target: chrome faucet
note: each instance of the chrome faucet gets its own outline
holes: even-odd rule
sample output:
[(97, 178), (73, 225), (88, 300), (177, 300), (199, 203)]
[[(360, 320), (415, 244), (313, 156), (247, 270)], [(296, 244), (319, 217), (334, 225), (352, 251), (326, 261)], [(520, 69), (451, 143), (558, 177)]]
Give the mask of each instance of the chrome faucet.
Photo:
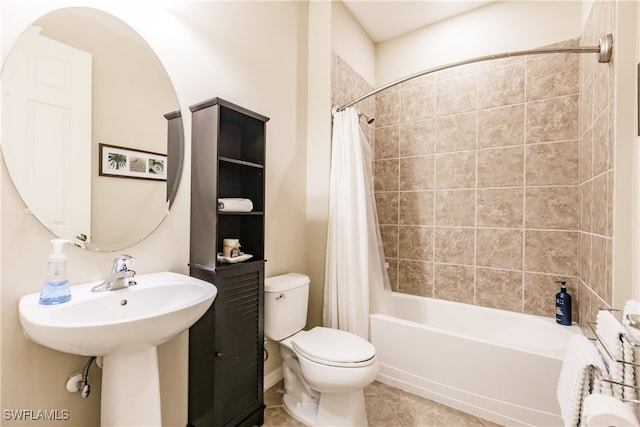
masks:
[(130, 269), (132, 263), (136, 259), (128, 255), (121, 255), (114, 259), (113, 264), (112, 271), (108, 278), (101, 283), (95, 286), (90, 290), (93, 292), (98, 292), (115, 290), (125, 288), (131, 285), (135, 285), (137, 283), (131, 279), (135, 276), (136, 272)]

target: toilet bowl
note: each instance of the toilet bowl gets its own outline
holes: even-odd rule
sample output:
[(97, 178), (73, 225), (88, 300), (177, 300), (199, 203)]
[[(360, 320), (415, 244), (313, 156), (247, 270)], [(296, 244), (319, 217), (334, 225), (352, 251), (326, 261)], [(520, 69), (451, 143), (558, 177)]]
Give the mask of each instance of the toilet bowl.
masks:
[(265, 334), (268, 338), (279, 342), (285, 388), (283, 403), (290, 415), (309, 426), (366, 426), (367, 422), (363, 388), (374, 381), (380, 370), (373, 345), (366, 340), (349, 332), (323, 327), (316, 327), (308, 331), (301, 330), (306, 320), (309, 278), (303, 275), (290, 273), (265, 279)]

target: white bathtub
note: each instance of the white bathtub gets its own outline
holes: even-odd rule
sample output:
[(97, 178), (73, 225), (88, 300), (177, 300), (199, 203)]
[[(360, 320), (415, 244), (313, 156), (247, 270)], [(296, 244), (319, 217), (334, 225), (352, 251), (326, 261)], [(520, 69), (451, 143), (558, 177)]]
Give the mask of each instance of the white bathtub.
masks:
[(434, 299), (394, 293), (389, 314), (371, 314), (371, 339), (381, 366), (379, 381), (498, 423), (508, 425), (552, 426), (563, 425), (556, 397), (556, 387), (567, 342), (573, 334), (582, 334), (578, 326), (558, 326), (553, 319)]

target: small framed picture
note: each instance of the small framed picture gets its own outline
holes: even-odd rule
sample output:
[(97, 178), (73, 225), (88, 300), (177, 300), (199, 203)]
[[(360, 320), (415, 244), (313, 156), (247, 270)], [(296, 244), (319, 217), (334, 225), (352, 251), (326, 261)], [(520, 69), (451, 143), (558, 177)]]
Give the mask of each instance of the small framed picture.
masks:
[(163, 154), (99, 143), (99, 175), (126, 178), (157, 180), (167, 181), (167, 155)]

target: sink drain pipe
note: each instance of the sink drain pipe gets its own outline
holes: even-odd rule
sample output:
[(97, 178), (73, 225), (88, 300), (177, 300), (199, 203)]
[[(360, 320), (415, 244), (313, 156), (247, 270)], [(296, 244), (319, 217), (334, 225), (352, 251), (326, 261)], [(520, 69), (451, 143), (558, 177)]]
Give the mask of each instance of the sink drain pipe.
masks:
[(71, 375), (67, 381), (67, 391), (72, 392), (81, 392), (81, 397), (86, 399), (90, 393), (90, 386), (88, 382), (88, 373), (90, 368), (96, 357), (92, 355), (89, 359), (85, 365), (82, 372), (79, 372)]

